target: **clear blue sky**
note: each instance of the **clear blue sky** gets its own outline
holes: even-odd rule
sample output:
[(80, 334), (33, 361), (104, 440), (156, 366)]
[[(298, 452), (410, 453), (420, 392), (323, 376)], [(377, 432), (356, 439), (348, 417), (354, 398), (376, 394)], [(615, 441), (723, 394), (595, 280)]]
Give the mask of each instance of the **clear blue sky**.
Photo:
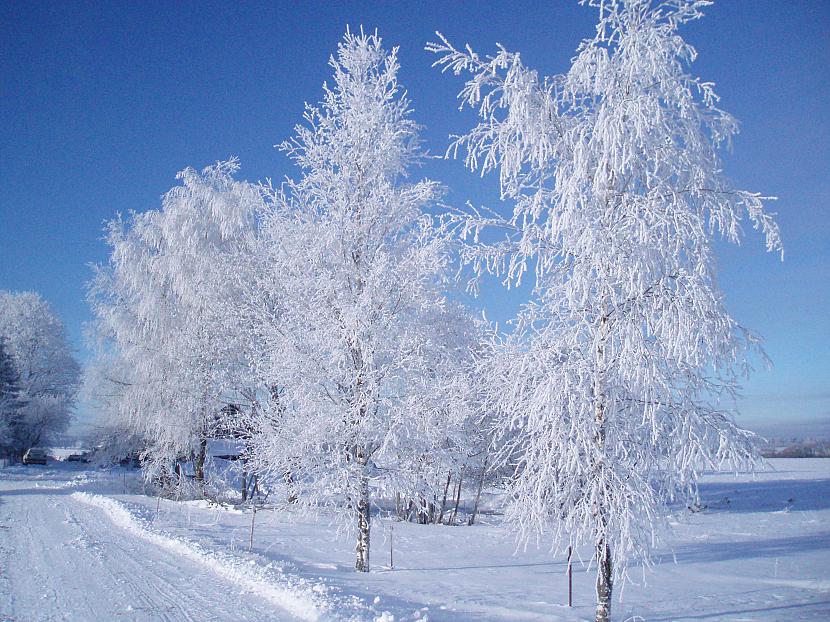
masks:
[[(0, 15), (0, 289), (39, 291), (63, 317), (82, 361), (86, 356), (81, 325), (90, 318), (83, 295), (90, 263), (106, 260), (101, 225), (118, 212), (158, 208), (160, 195), (175, 183), (175, 173), (187, 165), (200, 167), (233, 154), (241, 157), (245, 179), (281, 178), (290, 168), (273, 146), (290, 135), (306, 101), (317, 101), (329, 72), (327, 61), (347, 25), (379, 30), (387, 46), (400, 45), (401, 79), (409, 91), (430, 151), (442, 154), (449, 133), (469, 127), (470, 114), (458, 112), (453, 99), (461, 81), (437, 73), (423, 47), (438, 29), (458, 45), (469, 41), (479, 52), (492, 50), (496, 41), (522, 53), (526, 63), (544, 73), (564, 72), (581, 37), (592, 34), (594, 12), (569, 0), (503, 2), (139, 2), (2, 2)], [(693, 71), (716, 84), (724, 107), (740, 119), (743, 128), (725, 170), (740, 186), (781, 197), (775, 205), (786, 244), (786, 262), (764, 253), (760, 238), (751, 234), (741, 248), (721, 248), (721, 283), (734, 316), (763, 335), (776, 368), (757, 372), (746, 386), (742, 422), (766, 432), (773, 426), (802, 430), (803, 422), (830, 431), (830, 90), (830, 3), (823, 0), (722, 1), (709, 9), (707, 18), (686, 28), (683, 34), (701, 53)], [(456, 163), (435, 161), (423, 172), (451, 187), (450, 201), (498, 204), (493, 179), (482, 183)], [(492, 317), (506, 318), (518, 300), (494, 289), (483, 299)]]

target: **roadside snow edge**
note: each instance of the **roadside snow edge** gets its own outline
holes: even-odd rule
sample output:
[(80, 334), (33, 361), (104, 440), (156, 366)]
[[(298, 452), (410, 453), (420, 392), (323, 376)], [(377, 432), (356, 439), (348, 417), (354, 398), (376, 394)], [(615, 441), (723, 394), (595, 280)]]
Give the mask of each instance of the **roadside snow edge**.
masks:
[(199, 545), (153, 531), (144, 526), (122, 503), (106, 497), (83, 492), (74, 492), (71, 496), (80, 502), (103, 509), (114, 524), (145, 540), (203, 565), (219, 576), (247, 589), (300, 619), (310, 622), (319, 622), (324, 619), (318, 605), (311, 594), (305, 594), (286, 586), (279, 586), (260, 568), (242, 562), (239, 558), (216, 551), (206, 551)]

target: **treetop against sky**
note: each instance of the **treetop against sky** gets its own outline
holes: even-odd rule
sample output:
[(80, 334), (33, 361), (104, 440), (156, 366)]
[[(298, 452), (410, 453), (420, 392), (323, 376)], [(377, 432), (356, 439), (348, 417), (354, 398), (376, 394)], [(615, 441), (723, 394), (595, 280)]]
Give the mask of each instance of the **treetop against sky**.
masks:
[[(518, 2), (507, 5), (438, 2), (428, 11), (419, 3), (305, 3), (297, 4), (200, 5), (115, 7), (107, 4), (6, 4), (0, 9), (3, 97), (0, 102), (4, 122), (0, 135), (0, 289), (39, 291), (64, 319), (73, 342), (85, 358), (81, 326), (90, 319), (83, 286), (92, 276), (87, 264), (105, 260), (102, 223), (119, 212), (156, 210), (178, 171), (238, 155), (243, 179), (280, 179), (291, 170), (289, 159), (272, 146), (290, 137), (307, 101), (315, 101), (330, 71), (326, 63), (347, 25), (378, 31), (387, 47), (400, 46), (400, 80), (407, 90), (428, 151), (443, 156), (451, 135), (471, 125), (471, 111), (457, 111), (456, 84), (430, 68), (434, 58), (422, 49), (438, 29), (456, 44), (470, 43), (478, 52), (493, 51), (496, 41), (521, 54), (526, 65), (548, 75), (566, 71), (581, 38), (592, 35), (596, 13), (573, 2)], [(766, 349), (776, 366), (771, 371), (757, 370), (747, 384), (741, 405), (745, 424), (830, 420), (828, 325), (825, 319), (830, 297), (830, 190), (825, 176), (830, 157), (830, 124), (825, 106), (830, 96), (828, 29), (830, 9), (823, 1), (768, 2), (721, 2), (707, 9), (706, 19), (683, 27), (682, 35), (699, 50), (691, 73), (716, 83), (722, 106), (742, 123), (732, 153), (725, 154), (725, 172), (738, 185), (780, 198), (769, 206), (777, 215), (786, 248), (785, 262), (768, 253), (752, 231), (743, 247), (717, 246), (720, 284), (734, 317), (765, 337)], [(494, 176), (480, 180), (459, 162), (433, 159), (413, 175), (436, 179), (450, 188), (445, 202), (459, 207), (468, 201), (503, 210)], [(501, 322), (512, 316), (528, 290), (510, 292), (489, 281), (476, 305)]]

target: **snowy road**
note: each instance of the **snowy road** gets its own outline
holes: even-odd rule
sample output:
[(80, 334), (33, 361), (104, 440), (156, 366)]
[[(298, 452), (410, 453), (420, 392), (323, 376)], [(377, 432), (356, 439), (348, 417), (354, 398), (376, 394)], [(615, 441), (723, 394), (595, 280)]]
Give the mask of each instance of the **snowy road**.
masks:
[(45, 473), (37, 467), (0, 470), (0, 620), (17, 622), (71, 620), (143, 620), (164, 621), (210, 620), (293, 620), (290, 615), (275, 609), (274, 605), (224, 580), (203, 565), (153, 544), (112, 523), (103, 509), (79, 501), (65, 482), (40, 479)]
[[(473, 527), (410, 524), (377, 517), (373, 522), (374, 570), (368, 574), (353, 572), (353, 541), (324, 516), (309, 515), (288, 504), (258, 511), (253, 551), (248, 551), (252, 513), (200, 501), (162, 501), (143, 495), (138, 471), (85, 469), (82, 465), (55, 464), (48, 467), (0, 468), (0, 622), (208, 620), (295, 620), (339, 622), (472, 622), (575, 622), (593, 618), (594, 575), (579, 563), (573, 577), (574, 608), (567, 608), (566, 564), (543, 547), (517, 552), (514, 537), (492, 508), (498, 497), (485, 496), (481, 521)], [(655, 555), (655, 571), (625, 586), (623, 600), (614, 599), (614, 619), (654, 622), (807, 622), (830, 620), (830, 459), (774, 460), (769, 469), (755, 475), (707, 474), (701, 489), (703, 512), (680, 512)], [(386, 567), (393, 528), (395, 568)]]

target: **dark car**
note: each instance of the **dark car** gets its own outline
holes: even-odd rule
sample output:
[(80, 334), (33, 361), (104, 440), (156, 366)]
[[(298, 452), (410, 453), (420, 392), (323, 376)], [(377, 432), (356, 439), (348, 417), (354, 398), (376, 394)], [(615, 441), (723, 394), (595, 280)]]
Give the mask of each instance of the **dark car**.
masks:
[(45, 465), (47, 464), (48, 454), (46, 450), (41, 448), (31, 448), (26, 451), (23, 457), (23, 464), (26, 465), (36, 464)]

